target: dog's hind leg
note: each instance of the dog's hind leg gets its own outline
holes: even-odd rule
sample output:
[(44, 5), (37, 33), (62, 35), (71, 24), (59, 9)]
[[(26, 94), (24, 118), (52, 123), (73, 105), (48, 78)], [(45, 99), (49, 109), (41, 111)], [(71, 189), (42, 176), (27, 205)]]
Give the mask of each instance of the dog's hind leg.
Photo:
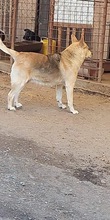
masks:
[(15, 85), (17, 84), (12, 85), (12, 88), (8, 95), (8, 110), (16, 110), (16, 108), (18, 108), (22, 107), (22, 104), (18, 102), (18, 98), (19, 94), (23, 88), (25, 83), (23, 84), (19, 84)]
[(14, 107), (19, 108), (23, 107), (22, 106), (22, 104), (18, 102), (18, 98), (20, 93), (24, 86), (24, 83), (22, 86), (18, 87), (18, 91), (16, 91), (16, 93), (14, 97), (14, 101), (13, 99), (14, 103)]
[(15, 87), (13, 85), (12, 88), (10, 92), (8, 94), (8, 110), (15, 111), (16, 110), (14, 106), (13, 107), (13, 102), (15, 94)]
[(70, 110), (70, 112), (74, 114), (78, 114), (78, 111), (74, 109), (73, 102), (73, 88), (74, 88), (73, 84), (69, 83), (66, 83), (66, 90), (67, 96), (68, 106)]
[(22, 106), (22, 104), (18, 102), (18, 100), (19, 94), (21, 90), (15, 94), (14, 99), (14, 107), (19, 108), (23, 107)]
[(56, 98), (58, 105), (59, 108), (65, 109), (66, 107), (67, 106), (62, 103), (62, 85), (57, 85), (56, 88)]

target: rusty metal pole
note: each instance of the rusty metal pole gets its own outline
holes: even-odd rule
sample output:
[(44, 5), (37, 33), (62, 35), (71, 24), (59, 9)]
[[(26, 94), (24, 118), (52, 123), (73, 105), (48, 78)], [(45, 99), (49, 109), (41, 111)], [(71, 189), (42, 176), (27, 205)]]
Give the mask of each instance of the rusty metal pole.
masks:
[(52, 44), (53, 30), (54, 15), (55, 0), (50, 0), (50, 6), (49, 19), (48, 34), (48, 53), (51, 54), (52, 52)]
[(16, 34), (16, 30), (17, 16), (18, 4), (18, 0), (14, 0), (12, 3), (12, 24), (11, 29), (12, 27), (11, 36), (11, 48), (14, 49), (15, 40)]
[[(11, 49), (14, 49), (15, 42), (16, 32), (17, 16), (18, 4), (18, 0), (14, 0), (13, 2), (12, 0), (12, 12), (11, 27)], [(10, 63), (12, 66), (13, 61), (12, 57), (10, 57)]]
[(104, 48), (105, 35), (106, 27), (107, 12), (107, 10), (108, 0), (104, 0), (103, 7), (103, 14), (102, 27), (100, 41), (100, 45), (101, 43), (100, 47), (100, 51), (99, 64), (98, 78), (98, 82), (101, 82), (102, 72), (103, 66), (103, 62)]

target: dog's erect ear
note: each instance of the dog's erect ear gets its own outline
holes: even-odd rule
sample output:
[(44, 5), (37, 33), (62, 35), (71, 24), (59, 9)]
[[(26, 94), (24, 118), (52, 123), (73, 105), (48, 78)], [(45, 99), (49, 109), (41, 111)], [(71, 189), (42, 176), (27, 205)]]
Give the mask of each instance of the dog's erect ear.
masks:
[(77, 42), (78, 42), (78, 41), (75, 35), (76, 35), (76, 29), (74, 29), (72, 35), (71, 34), (71, 39), (72, 43)]
[(83, 46), (84, 44), (84, 29), (82, 29), (81, 38), (79, 42), (80, 46)]

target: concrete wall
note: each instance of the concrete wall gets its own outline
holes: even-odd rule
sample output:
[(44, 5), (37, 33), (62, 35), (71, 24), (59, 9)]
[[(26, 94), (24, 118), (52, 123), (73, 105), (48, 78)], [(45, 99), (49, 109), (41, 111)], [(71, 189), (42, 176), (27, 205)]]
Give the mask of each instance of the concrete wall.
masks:
[(87, 24), (93, 24), (93, 10), (94, 2), (87, 1), (81, 0), (80, 1), (74, 0), (68, 0), (67, 2), (63, 0), (58, 1), (56, 0), (55, 9), (54, 21), (70, 23), (74, 23)]

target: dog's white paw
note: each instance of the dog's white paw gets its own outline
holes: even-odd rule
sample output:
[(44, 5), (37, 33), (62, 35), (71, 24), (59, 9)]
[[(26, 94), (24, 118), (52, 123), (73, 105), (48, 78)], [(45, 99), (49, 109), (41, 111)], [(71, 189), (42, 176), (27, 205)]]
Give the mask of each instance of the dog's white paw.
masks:
[(16, 108), (14, 107), (8, 107), (8, 110), (12, 111), (16, 111)]
[(22, 108), (22, 104), (20, 103), (16, 103), (15, 106), (17, 108)]
[(70, 111), (74, 114), (76, 114), (80, 113), (76, 110)]
[(78, 111), (73, 108), (75, 107), (70, 107), (70, 112), (74, 114), (78, 114), (79, 112)]
[(62, 109), (66, 109), (68, 107), (66, 105), (62, 104), (61, 107)]
[(58, 107), (64, 109), (66, 108), (66, 105), (62, 104), (63, 103), (58, 103)]

